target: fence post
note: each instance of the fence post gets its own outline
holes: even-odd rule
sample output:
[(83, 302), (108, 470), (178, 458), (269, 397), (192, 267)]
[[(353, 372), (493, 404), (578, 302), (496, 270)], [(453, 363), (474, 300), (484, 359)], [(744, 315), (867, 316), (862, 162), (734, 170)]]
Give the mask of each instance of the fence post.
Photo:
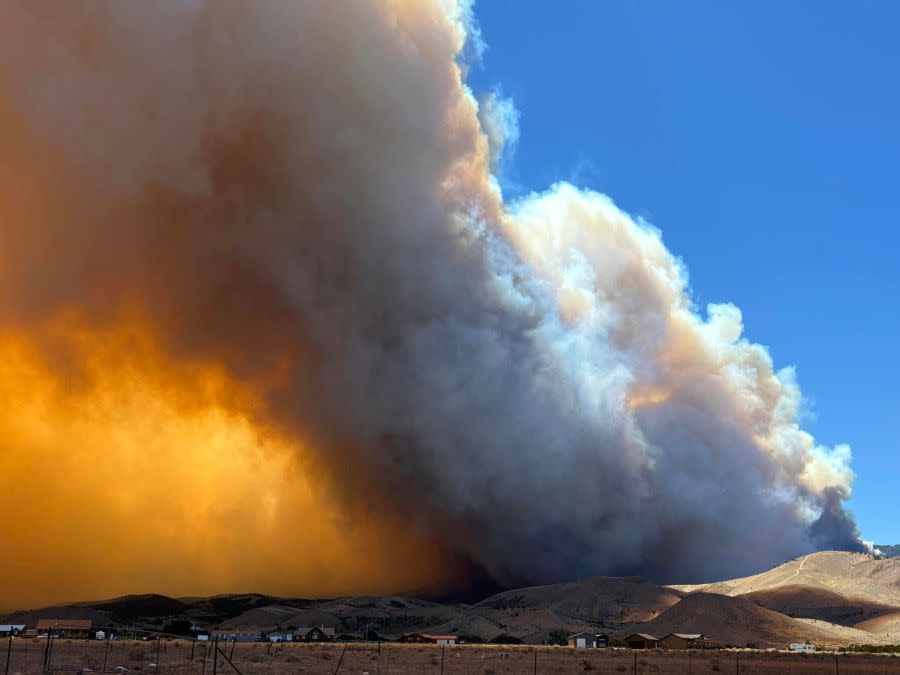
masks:
[(634, 675), (637, 675), (637, 651), (633, 649), (634, 662), (633, 669)]
[(336, 668), (333, 675), (337, 675), (341, 667), (342, 661), (344, 657), (344, 655), (347, 649), (347, 643), (345, 643), (342, 651)]
[(216, 635), (213, 648), (214, 656), (213, 671), (213, 675), (217, 675), (217, 663), (219, 650), (218, 643), (219, 639)]
[(9, 675), (10, 662), (11, 656), (12, 636), (13, 634), (12, 627), (10, 624), (9, 639), (8, 644), (6, 664), (5, 669), (5, 675)]
[(538, 651), (536, 646), (534, 650), (533, 669), (533, 675), (537, 675), (537, 659)]
[(105, 651), (103, 666), (103, 672), (107, 671), (108, 656), (110, 645), (111, 634), (111, 630), (108, 626), (107, 631)]
[(444, 669), (445, 648), (446, 647), (442, 646), (441, 665), (441, 667), (440, 674), (443, 675)]

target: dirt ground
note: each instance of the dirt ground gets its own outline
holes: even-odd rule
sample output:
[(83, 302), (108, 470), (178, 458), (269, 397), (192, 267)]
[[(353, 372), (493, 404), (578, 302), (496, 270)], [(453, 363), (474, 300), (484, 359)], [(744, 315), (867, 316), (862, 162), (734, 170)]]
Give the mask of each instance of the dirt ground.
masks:
[[(500, 675), (506, 673), (595, 673), (668, 674), (735, 673), (739, 675), (830, 673), (841, 675), (885, 673), (900, 673), (900, 657), (887, 655), (856, 655), (824, 653), (805, 655), (776, 652), (726, 651), (700, 652), (633, 651), (624, 649), (582, 650), (554, 647), (468, 645), (444, 648), (427, 645), (376, 644), (372, 643), (286, 644), (280, 648), (259, 643), (239, 643), (219, 646), (244, 675), (298, 673), (375, 675), (462, 674)], [(106, 672), (171, 673), (199, 675), (227, 675), (235, 672), (222, 655), (214, 662), (210, 644), (196, 643), (191, 661), (192, 642), (184, 640), (142, 641), (121, 640), (108, 643), (99, 641), (58, 640), (54, 644), (48, 673), (102, 672), (106, 660)], [(43, 641), (14, 640), (9, 670), (10, 675), (42, 672)], [(6, 642), (1, 642), (0, 664), (6, 665)]]

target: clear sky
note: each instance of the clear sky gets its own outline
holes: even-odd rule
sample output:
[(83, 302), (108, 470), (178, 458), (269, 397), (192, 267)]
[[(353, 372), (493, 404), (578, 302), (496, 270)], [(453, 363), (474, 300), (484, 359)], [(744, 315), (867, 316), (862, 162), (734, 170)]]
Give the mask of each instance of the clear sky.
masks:
[(804, 425), (823, 445), (851, 444), (857, 476), (852, 503), (864, 538), (881, 543), (900, 543), (900, 452), (900, 404), (898, 359), (900, 271), (897, 260), (900, 232), (897, 203), (900, 180), (900, 89), (898, 85), (900, 4), (889, 0), (856, 2), (564, 1), (483, 0), (474, 8), (487, 48), (468, 81), (476, 93), (500, 86), (519, 109), (521, 138), (505, 177), (507, 198), (565, 180), (609, 194), (624, 209), (659, 226), (670, 249), (687, 263), (696, 303), (731, 301), (743, 310), (746, 336), (769, 347), (777, 367), (794, 364), (811, 411)]

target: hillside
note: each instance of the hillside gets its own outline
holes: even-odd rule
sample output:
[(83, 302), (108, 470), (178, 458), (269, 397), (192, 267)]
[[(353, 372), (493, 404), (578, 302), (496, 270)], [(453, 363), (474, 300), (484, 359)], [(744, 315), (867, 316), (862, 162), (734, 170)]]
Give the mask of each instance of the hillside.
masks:
[(172, 598), (160, 595), (132, 595), (108, 600), (74, 603), (15, 613), (0, 620), (33, 625), (39, 618), (88, 618), (98, 625), (117, 625), (159, 629), (173, 621), (189, 621), (195, 626), (232, 628), (254, 626), (264, 630), (320, 624), (334, 627), (338, 635), (361, 636), (368, 628), (389, 639), (411, 630), (477, 636), (487, 641), (504, 634), (537, 644), (561, 633), (601, 630), (618, 636), (636, 630), (662, 635), (669, 632), (701, 632), (723, 642), (737, 645), (784, 646), (788, 641), (809, 639), (826, 645), (879, 642), (900, 642), (900, 558), (875, 559), (858, 553), (820, 552), (793, 560), (756, 575), (699, 585), (683, 586), (659, 586), (639, 577), (596, 577), (577, 581), (515, 589), (497, 593), (474, 604), (433, 602), (404, 596), (359, 596), (315, 600), (251, 594)]
[(849, 599), (861, 599), (869, 602), (900, 607), (900, 558), (874, 558), (865, 554), (829, 551), (810, 554), (788, 562), (756, 575), (709, 584), (689, 585), (672, 585), (673, 589), (688, 593), (700, 591), (736, 596), (788, 586), (806, 586), (834, 593)]
[(681, 600), (682, 593), (674, 589), (658, 586), (638, 577), (597, 577), (573, 582), (523, 588), (496, 594), (473, 606), (480, 611), (495, 610), (547, 609), (560, 616), (601, 624), (614, 623), (629, 623), (649, 620)]
[(524, 588), (495, 594), (473, 605), (445, 605), (403, 597), (379, 597), (365, 596), (322, 601), (300, 608), (277, 606), (258, 607), (236, 616), (221, 624), (226, 627), (257, 625), (266, 627), (311, 625), (319, 623), (335, 626), (338, 633), (357, 634), (369, 627), (382, 635), (395, 637), (407, 631), (415, 630), (476, 635), (488, 640), (505, 633), (524, 640), (538, 642), (549, 639), (551, 631), (576, 632), (650, 619), (680, 600), (682, 594), (671, 589), (657, 586), (643, 579), (599, 577), (573, 582)]
[(800, 585), (786, 585), (780, 587), (752, 592), (740, 596), (762, 607), (776, 611), (789, 617), (815, 619), (851, 627), (871, 619), (898, 612), (898, 608), (894, 606), (856, 597), (850, 597), (822, 588)]
[(787, 617), (777, 612), (761, 607), (747, 599), (711, 593), (698, 592), (685, 596), (680, 602), (664, 612), (654, 620), (630, 626), (618, 632), (619, 638), (636, 631), (652, 634), (661, 637), (672, 632), (702, 633), (725, 644), (737, 646), (756, 645), (760, 647), (786, 648), (787, 643), (807, 640), (824, 645), (877, 642), (872, 635), (860, 630), (821, 623), (814, 624)]
[(883, 556), (888, 558), (895, 557), (900, 557), (900, 545), (892, 545), (876, 544), (875, 548), (879, 550)]

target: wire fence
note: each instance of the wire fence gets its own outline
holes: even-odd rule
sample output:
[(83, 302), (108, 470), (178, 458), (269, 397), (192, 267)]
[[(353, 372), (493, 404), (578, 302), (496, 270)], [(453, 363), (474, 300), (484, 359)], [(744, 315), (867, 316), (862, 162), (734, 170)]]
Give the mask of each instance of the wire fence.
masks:
[(196, 675), (317, 673), (335, 675), (341, 673), (411, 675), (425, 673), (440, 675), (523, 673), (599, 673), (645, 675), (723, 673), (742, 675), (801, 675), (807, 673), (833, 673), (840, 675), (900, 673), (900, 657), (895, 655), (818, 653), (804, 654), (740, 650), (704, 651), (680, 651), (609, 649), (577, 649), (557, 647), (466, 645), (455, 646), (413, 645), (383, 642), (279, 643), (243, 642), (225, 639), (204, 641), (145, 631), (139, 636), (129, 631), (126, 637), (117, 639), (85, 640), (56, 637), (4, 639), (2, 675), (23, 675), (27, 673), (162, 673)]

